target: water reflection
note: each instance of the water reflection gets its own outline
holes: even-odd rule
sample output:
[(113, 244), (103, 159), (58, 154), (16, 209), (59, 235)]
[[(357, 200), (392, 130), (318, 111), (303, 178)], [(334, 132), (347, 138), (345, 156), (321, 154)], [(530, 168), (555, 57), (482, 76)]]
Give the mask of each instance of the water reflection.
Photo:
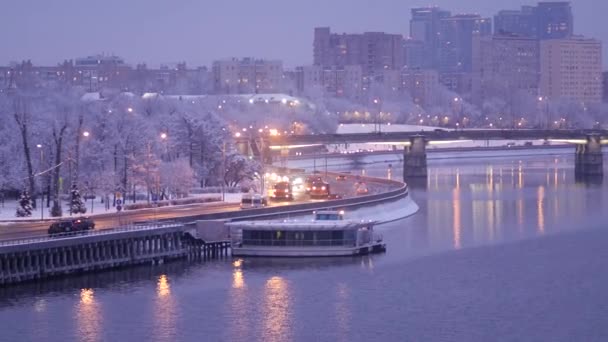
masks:
[(243, 272), (242, 268), (243, 264), (243, 259), (238, 259), (232, 262), (233, 269), (232, 272), (232, 285), (229, 300), (230, 316), (231, 316), (229, 333), (230, 331), (230, 336), (227, 340), (238, 341), (244, 341), (248, 339), (250, 331), (251, 308), (249, 306), (249, 299), (247, 294)]
[(263, 340), (271, 342), (274, 341), (284, 341), (291, 340), (292, 331), (291, 330), (290, 300), (288, 285), (285, 279), (279, 276), (274, 276), (267, 280), (264, 292), (264, 323)]
[(349, 287), (347, 283), (341, 282), (337, 284), (336, 293), (337, 291), (337, 299), (335, 305), (335, 315), (338, 338), (339, 341), (348, 341), (351, 328), (352, 315), (351, 302), (351, 292)]
[(154, 329), (153, 339), (156, 341), (174, 341), (176, 336), (176, 313), (177, 307), (175, 299), (172, 294), (169, 278), (164, 273), (158, 277), (156, 287), (156, 298), (154, 308)]
[(549, 229), (556, 231), (574, 228), (579, 217), (588, 218), (586, 214), (594, 204), (599, 207), (606, 203), (602, 198), (594, 200), (593, 194), (604, 193), (606, 185), (601, 183), (593, 185), (587, 182), (582, 187), (575, 181), (573, 162), (571, 157), (551, 158), (527, 157), (512, 160), (490, 160), (474, 159), (465, 161), (429, 163), (427, 186), (422, 188), (412, 188), (412, 197), (420, 205), (420, 213), (408, 219), (408, 227), (426, 227), (422, 230), (409, 230), (419, 234), (423, 231), (428, 234), (406, 239), (417, 240), (421, 237), (425, 238), (428, 246), (449, 246), (454, 249), (458, 249), (490, 242), (519, 239), (548, 233)]
[(545, 232), (545, 221), (544, 206), (545, 194), (545, 190), (544, 186), (539, 186), (538, 189), (537, 197), (538, 227), (539, 233), (544, 234)]
[(74, 314), (76, 323), (77, 334), (76, 334), (79, 340), (88, 342), (93, 341), (101, 341), (102, 339), (101, 332), (102, 334), (102, 313), (100, 309), (100, 305), (96, 299), (94, 290), (90, 288), (82, 288), (79, 294), (80, 298), (76, 305)]

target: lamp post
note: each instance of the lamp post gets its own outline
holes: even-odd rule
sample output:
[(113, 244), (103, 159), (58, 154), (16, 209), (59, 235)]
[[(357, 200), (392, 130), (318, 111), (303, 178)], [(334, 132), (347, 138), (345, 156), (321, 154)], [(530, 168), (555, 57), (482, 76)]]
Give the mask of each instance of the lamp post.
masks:
[(43, 146), (42, 144), (38, 144), (35, 146), (39, 149), (40, 153), (40, 160), (39, 164), (40, 174), (39, 172), (40, 180), (40, 189), (41, 199), (40, 204), (41, 218), (41, 222), (44, 218), (44, 194), (43, 187), (44, 187), (42, 179), (43, 162)]

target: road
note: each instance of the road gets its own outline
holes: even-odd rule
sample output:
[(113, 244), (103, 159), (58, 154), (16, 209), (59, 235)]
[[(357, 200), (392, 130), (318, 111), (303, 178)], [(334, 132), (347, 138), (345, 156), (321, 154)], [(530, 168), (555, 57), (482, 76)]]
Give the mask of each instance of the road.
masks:
[[(136, 223), (153, 222), (164, 220), (189, 221), (196, 217), (204, 215), (235, 211), (238, 211), (240, 207), (238, 203), (229, 203), (219, 202), (213, 203), (197, 204), (130, 211), (126, 211), (118, 213), (111, 213), (94, 216), (96, 230), (112, 229), (118, 227)], [(37, 222), (17, 222), (4, 225), (0, 225), (0, 240), (4, 240), (46, 236), (48, 227), (51, 223), (48, 221), (41, 221)], [(354, 179), (345, 181), (337, 181), (328, 176), (328, 180), (334, 193), (340, 194), (345, 197), (349, 197), (354, 196)], [(281, 206), (304, 203), (311, 201), (308, 196), (301, 191), (294, 191), (294, 201), (270, 202), (269, 206)], [(313, 200), (316, 201), (325, 201), (323, 200)]]

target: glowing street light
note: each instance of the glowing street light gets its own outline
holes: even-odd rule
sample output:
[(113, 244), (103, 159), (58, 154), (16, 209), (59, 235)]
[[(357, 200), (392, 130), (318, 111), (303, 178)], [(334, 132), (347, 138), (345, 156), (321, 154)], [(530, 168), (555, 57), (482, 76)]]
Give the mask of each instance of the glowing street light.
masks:
[(165, 132), (161, 133), (160, 138), (163, 140), (167, 139), (168, 135), (167, 137), (167, 133), (163, 133)]
[(235, 135), (236, 139), (237, 138), (241, 137), (241, 133), (240, 132), (236, 132)]
[(133, 108), (132, 107), (128, 107), (127, 110), (130, 114), (131, 113), (133, 112)]
[(40, 149), (41, 147), (42, 149), (42, 144), (37, 144), (36, 147)]
[(89, 137), (90, 133), (87, 131), (85, 131), (82, 133), (84, 137)]

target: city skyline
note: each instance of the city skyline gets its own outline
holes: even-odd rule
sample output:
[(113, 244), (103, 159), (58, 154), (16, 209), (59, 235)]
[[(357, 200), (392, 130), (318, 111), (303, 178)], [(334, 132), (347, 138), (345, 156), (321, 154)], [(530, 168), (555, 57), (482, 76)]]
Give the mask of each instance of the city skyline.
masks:
[[(287, 7), (277, 0), (266, 0), (255, 2), (229, 1), (207, 4), (185, 0), (179, 8), (168, 3), (151, 6), (147, 2), (136, 1), (125, 4), (114, 0), (90, 4), (86, 7), (75, 6), (76, 2), (68, 0), (55, 1), (53, 5), (37, 0), (28, 0), (8, 5), (7, 13), (16, 13), (0, 21), (0, 34), (4, 47), (0, 53), (0, 65), (29, 59), (36, 65), (54, 65), (64, 60), (102, 53), (113, 54), (123, 57), (129, 64), (144, 63), (153, 66), (184, 61), (190, 66), (210, 66), (213, 60), (250, 56), (258, 58), (283, 60), (286, 67), (312, 64), (313, 28), (319, 26), (330, 26), (334, 32), (355, 32), (380, 31), (408, 36), (411, 8), (432, 5), (457, 13), (478, 13), (485, 17), (492, 17), (502, 9), (516, 10), (522, 5), (534, 5), (537, 1), (516, 1), (506, 5), (497, 0), (483, 1), (470, 1), (454, 4), (447, 0), (437, 0), (431, 4), (421, 1), (408, 1), (386, 0), (379, 6), (369, 6), (369, 2), (361, 0), (354, 1), (336, 0), (329, 5), (317, 0), (309, 1), (305, 4), (294, 4)], [(574, 33), (604, 41), (608, 41), (608, 28), (596, 24), (608, 5), (591, 0), (571, 0), (574, 16)], [(603, 60), (608, 62), (607, 43), (603, 47)], [(343, 15), (346, 8), (350, 15)]]

